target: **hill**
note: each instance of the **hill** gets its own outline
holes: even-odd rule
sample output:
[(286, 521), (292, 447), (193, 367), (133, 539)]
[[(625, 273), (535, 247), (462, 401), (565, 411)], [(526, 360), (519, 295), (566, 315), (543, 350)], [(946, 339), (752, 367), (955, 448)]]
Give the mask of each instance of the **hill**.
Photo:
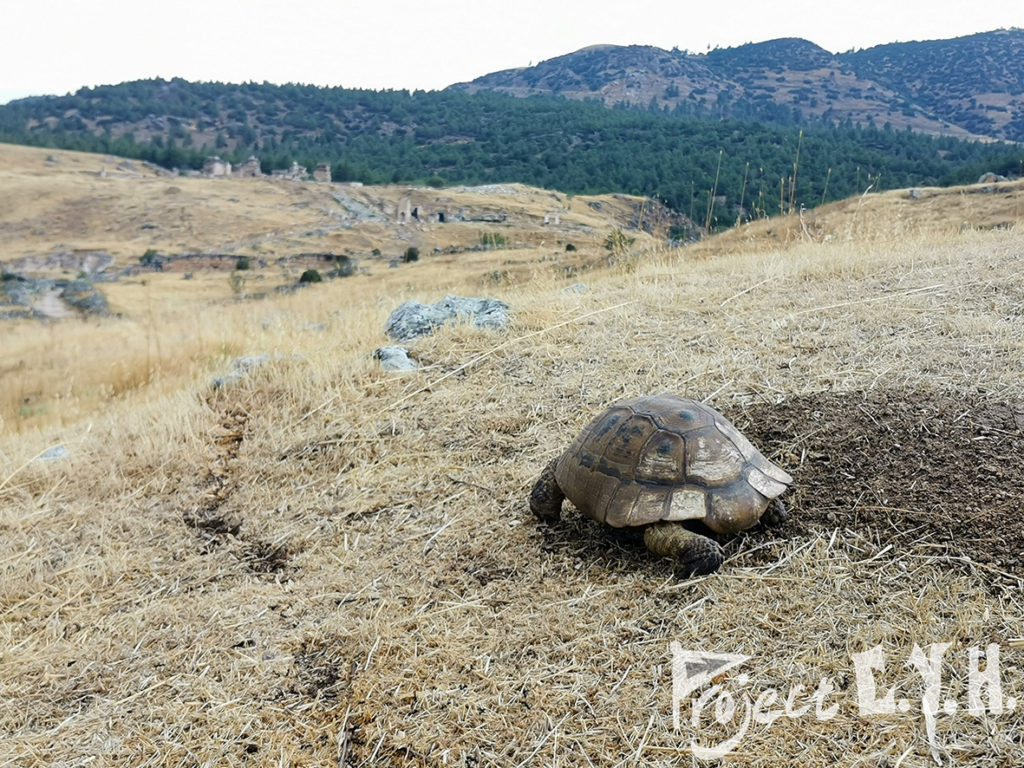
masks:
[(891, 44), (834, 55), (812, 42), (796, 38), (783, 38), (700, 54), (642, 46), (593, 46), (525, 68), (496, 72), (453, 87), (465, 92), (498, 91), (520, 96), (557, 94), (568, 98), (598, 100), (609, 106), (623, 104), (646, 108), (669, 110), (678, 115), (765, 120), (785, 124), (804, 124), (817, 118), (832, 123), (872, 124), (939, 135), (1024, 141), (1024, 66), (1018, 53), (1024, 45), (1024, 29), (1008, 29), (947, 40)]
[[(642, 234), (622, 258), (574, 275), (556, 270), (547, 247), (468, 253), (472, 259), (532, 259), (530, 280), (496, 281), (451, 254), (258, 298), (232, 295), (225, 274), (140, 273), (108, 285), (119, 315), (5, 324), (0, 387), (22, 394), (0, 428), (0, 633), (1, 755), (12, 764), (387, 766), (617, 764), (675, 766), (739, 733), (728, 762), (759, 768), (781, 765), (1021, 765), (1024, 690), (1020, 664), (1024, 534), (1019, 521), (1024, 400), (1019, 184), (861, 196), (809, 214), (756, 223), (672, 250)], [(728, 561), (717, 575), (690, 580), (647, 553), (631, 532), (606, 529), (567, 507), (560, 525), (540, 525), (525, 502), (535, 476), (594, 414), (621, 397), (669, 390), (711, 403), (796, 479), (785, 498), (794, 516), (784, 528), (753, 530), (727, 543)], [(202, 213), (255, 236), (263, 225), (277, 253), (279, 217), (304, 217), (321, 184), (281, 181), (117, 176), (120, 161), (95, 157), (6, 147), (4, 165), (23, 162), (25, 219), (76, 182), (62, 208), (88, 206), (91, 244), (137, 251), (136, 232), (104, 198), (138, 199), (153, 234), (180, 237), (182, 209), (157, 203), (162, 197), (204, 201)], [(509, 303), (512, 323), (503, 333), (457, 324), (408, 344), (423, 368), (407, 375), (383, 372), (371, 356), (390, 310), (406, 299), (433, 302), (447, 292), (483, 294)], [(679, 677), (682, 651), (737, 654), (743, 663), (690, 692)], [(872, 715), (859, 706), (868, 691), (853, 656), (877, 649), (886, 663), (870, 676), (877, 697), (890, 691), (910, 709)], [(241, 354), (263, 361), (231, 386), (211, 384)], [(912, 659), (942, 658), (939, 712), (928, 709), (935, 687)], [(976, 688), (979, 651), (1001, 682)]]
[(367, 270), (385, 269), (412, 245), (426, 253), (458, 253), (467, 259), (485, 235), (496, 234), (509, 247), (561, 249), (566, 259), (565, 244), (573, 243), (581, 252), (593, 250), (612, 229), (629, 229), (660, 243), (668, 240), (671, 232), (696, 233), (697, 229), (684, 217), (651, 200), (625, 195), (575, 196), (516, 184), (442, 188), (317, 182), (265, 176), (253, 178), (212, 178), (174, 176), (153, 165), (119, 157), (0, 144), (0, 263), (43, 266), (56, 252), (106, 252), (112, 257), (111, 268), (139, 267), (139, 259), (149, 250), (166, 260), (181, 254), (218, 254), (272, 261), (300, 253), (335, 253), (359, 262)]
[(496, 93), (354, 91), (306, 86), (240, 85), (153, 80), (82, 90), (68, 97), (21, 100), (0, 108), (0, 137), (14, 142), (109, 153), (149, 161), (167, 168), (200, 170), (210, 154), (240, 165), (256, 154), (263, 173), (329, 162), (334, 180), (380, 184), (406, 182), (438, 186), (520, 183), (575, 194), (621, 193), (656, 198), (705, 227), (714, 228), (792, 208), (811, 207), (872, 189), (968, 183), (987, 170), (1005, 174), (1019, 172), (1020, 152), (1006, 145), (965, 142), (879, 128), (816, 125), (805, 129), (732, 120), (681, 119), (665, 113), (605, 108), (598, 104), (551, 98), (522, 99)]

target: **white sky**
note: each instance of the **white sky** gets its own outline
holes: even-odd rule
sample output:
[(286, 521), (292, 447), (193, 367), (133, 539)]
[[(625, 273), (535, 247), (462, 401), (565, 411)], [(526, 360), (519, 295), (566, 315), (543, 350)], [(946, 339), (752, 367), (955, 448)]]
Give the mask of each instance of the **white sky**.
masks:
[(436, 89), (501, 69), (524, 66), (595, 44), (645, 44), (703, 52), (710, 46), (731, 46), (781, 37), (804, 37), (834, 52), (889, 42), (946, 38), (1006, 27), (1024, 27), (1024, 0), (854, 0), (836, 4), (823, 0), (626, 0), (613, 3), (597, 0), (235, 0), (0, 0), (0, 103), (26, 95), (63, 94), (83, 87), (154, 77), (181, 77), (191, 80), (292, 82), (361, 88)]

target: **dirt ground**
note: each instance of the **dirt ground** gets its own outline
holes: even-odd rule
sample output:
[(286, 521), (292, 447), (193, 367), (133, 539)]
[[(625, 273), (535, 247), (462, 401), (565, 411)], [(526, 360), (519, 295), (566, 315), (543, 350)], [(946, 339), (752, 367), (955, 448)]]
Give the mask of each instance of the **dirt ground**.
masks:
[(1024, 480), (1021, 452), (1024, 447), (1024, 403), (992, 401), (978, 394), (953, 396), (919, 391), (876, 391), (845, 394), (829, 393), (789, 397), (782, 404), (751, 407), (745, 414), (744, 431), (760, 444), (775, 447), (785, 458), (796, 459), (795, 482), (788, 498), (795, 514), (778, 533), (800, 536), (816, 529), (840, 526), (856, 530), (885, 546), (926, 539), (948, 548), (949, 552), (1024, 577), (1024, 502), (1019, 495)]

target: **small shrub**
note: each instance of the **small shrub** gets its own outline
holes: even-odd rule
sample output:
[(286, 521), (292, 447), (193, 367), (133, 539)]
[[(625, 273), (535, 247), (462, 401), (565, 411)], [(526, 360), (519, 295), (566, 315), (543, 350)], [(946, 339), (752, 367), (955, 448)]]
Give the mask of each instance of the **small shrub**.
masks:
[(377, 248), (373, 248), (371, 252), (372, 255), (378, 257), (382, 255), (381, 249)]
[(687, 242), (692, 240), (697, 239), (697, 234), (692, 225), (678, 223), (672, 225), (669, 230), (668, 236), (670, 240)]
[(323, 281), (321, 274), (316, 269), (308, 269), (302, 273), (299, 279), (299, 283), (319, 283)]
[(418, 247), (410, 246), (403, 255), (403, 262), (408, 263), (418, 261), (420, 255)]
[(237, 259), (235, 269), (241, 271), (250, 269), (250, 258), (246, 256), (242, 256)]
[(336, 267), (328, 273), (327, 277), (334, 278), (351, 276), (355, 271), (356, 264), (350, 257), (343, 255), (334, 256)]
[(433, 188), (440, 188), (445, 186), (445, 181), (441, 176), (434, 175), (426, 180), (426, 186)]
[(162, 266), (163, 260), (158, 251), (151, 248), (146, 250), (139, 260), (141, 265), (154, 268), (159, 270)]
[(507, 239), (502, 233), (481, 233), (480, 242), (482, 246), (501, 247), (507, 245)]
[(568, 252), (572, 252), (577, 251), (577, 248), (571, 243), (567, 243), (565, 247), (565, 251)]
[(619, 229), (615, 229), (605, 238), (604, 247), (615, 255), (625, 254), (636, 239), (628, 236)]

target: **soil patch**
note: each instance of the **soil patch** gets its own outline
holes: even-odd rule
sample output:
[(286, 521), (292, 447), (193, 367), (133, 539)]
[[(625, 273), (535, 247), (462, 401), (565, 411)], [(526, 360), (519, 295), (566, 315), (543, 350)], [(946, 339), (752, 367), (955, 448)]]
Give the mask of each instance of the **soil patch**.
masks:
[(780, 404), (750, 406), (736, 423), (760, 447), (782, 463), (796, 478), (785, 498), (795, 514), (778, 533), (803, 534), (824, 528), (849, 528), (866, 533), (880, 543), (927, 539), (947, 545), (952, 553), (1024, 576), (1024, 470), (1021, 459), (1024, 442), (1024, 402), (994, 402), (978, 395), (952, 396), (918, 391), (875, 391), (855, 393), (824, 393), (790, 398)]

